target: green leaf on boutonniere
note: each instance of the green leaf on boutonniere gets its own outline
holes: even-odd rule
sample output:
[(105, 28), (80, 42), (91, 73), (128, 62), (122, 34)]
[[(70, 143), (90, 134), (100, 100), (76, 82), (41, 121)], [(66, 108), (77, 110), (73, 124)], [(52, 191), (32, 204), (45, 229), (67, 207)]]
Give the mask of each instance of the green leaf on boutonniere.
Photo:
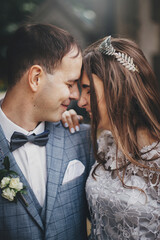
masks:
[(26, 189), (25, 189), (21, 190), (22, 195), (23, 194), (26, 194), (27, 193)]
[(15, 176), (13, 175), (18, 176), (18, 174), (14, 171), (10, 170), (10, 164), (8, 156), (7, 155), (4, 159), (3, 163), (1, 164), (4, 165), (4, 169), (1, 169), (0, 172), (0, 181), (4, 178), (2, 177), (11, 176)]
[(10, 167), (10, 164), (8, 156), (7, 155), (4, 159), (3, 166), (4, 164), (5, 169), (9, 171)]
[(18, 176), (18, 174), (14, 171), (9, 170), (8, 173), (10, 175), (14, 175)]
[(0, 170), (0, 182), (3, 178), (4, 177), (8, 174), (8, 171), (5, 169), (1, 169), (3, 170)]

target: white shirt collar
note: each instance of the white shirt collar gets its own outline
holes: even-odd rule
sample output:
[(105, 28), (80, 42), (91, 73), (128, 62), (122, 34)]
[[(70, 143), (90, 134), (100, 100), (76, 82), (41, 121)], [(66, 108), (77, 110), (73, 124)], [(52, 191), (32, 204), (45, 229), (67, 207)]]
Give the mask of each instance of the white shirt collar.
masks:
[(41, 122), (33, 131), (29, 131), (29, 132), (26, 130), (22, 128), (14, 123), (9, 119), (7, 117), (2, 110), (0, 106), (0, 123), (5, 135), (6, 139), (10, 142), (10, 139), (14, 131), (15, 131), (28, 135), (33, 134), (31, 133), (39, 134), (43, 132), (45, 128), (45, 122)]

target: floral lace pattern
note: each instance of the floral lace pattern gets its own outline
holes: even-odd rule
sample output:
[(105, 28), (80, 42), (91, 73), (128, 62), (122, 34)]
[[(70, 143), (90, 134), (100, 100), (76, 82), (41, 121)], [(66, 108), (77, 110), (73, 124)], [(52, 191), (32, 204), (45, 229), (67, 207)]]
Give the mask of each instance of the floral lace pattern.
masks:
[[(91, 215), (91, 221), (92, 225), (91, 234), (91, 239), (94, 240), (138, 240), (136, 239), (145, 240), (160, 239), (160, 186), (159, 182), (160, 176), (159, 172), (156, 173), (140, 167), (129, 164), (126, 171), (124, 181), (126, 185), (140, 187), (145, 193), (136, 189), (132, 189), (124, 188), (121, 182), (116, 174), (113, 174), (113, 171), (105, 171), (102, 166), (98, 167), (96, 171), (96, 179), (95, 181), (91, 175), (93, 170), (97, 163), (95, 163), (92, 169), (86, 184), (86, 193)], [(116, 153), (116, 147), (112, 136), (109, 131), (104, 131), (99, 138), (99, 151), (105, 152), (105, 158), (107, 161), (105, 167), (107, 168), (116, 169), (115, 159)], [(149, 160), (155, 156), (159, 158), (153, 161), (144, 161), (142, 162), (151, 167), (156, 167), (160, 168), (160, 144), (154, 143), (152, 145), (144, 147), (141, 151), (144, 159)], [(123, 163), (123, 156), (119, 151), (118, 157)], [(152, 149), (150, 153), (145, 152)]]

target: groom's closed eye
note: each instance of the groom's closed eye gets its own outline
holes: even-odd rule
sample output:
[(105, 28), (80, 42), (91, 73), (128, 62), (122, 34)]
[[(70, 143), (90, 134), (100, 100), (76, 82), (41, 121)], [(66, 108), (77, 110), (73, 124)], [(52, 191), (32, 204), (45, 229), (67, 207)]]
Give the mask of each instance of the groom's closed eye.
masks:
[(67, 83), (68, 87), (71, 88), (75, 85), (77, 85), (78, 81), (79, 80), (68, 80)]

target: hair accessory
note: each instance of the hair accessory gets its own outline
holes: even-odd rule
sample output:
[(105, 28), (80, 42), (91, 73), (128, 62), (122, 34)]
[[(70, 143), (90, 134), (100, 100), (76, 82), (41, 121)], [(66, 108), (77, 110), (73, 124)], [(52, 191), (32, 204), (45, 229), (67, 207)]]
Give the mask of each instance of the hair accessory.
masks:
[(120, 52), (116, 52), (116, 51), (112, 45), (111, 42), (111, 36), (108, 37), (101, 43), (99, 47), (99, 51), (103, 54), (111, 56), (115, 56), (117, 60), (118, 61), (125, 67), (129, 70), (135, 72), (135, 71), (139, 73), (139, 71), (137, 67), (133, 62), (133, 58), (132, 58), (126, 54)]

